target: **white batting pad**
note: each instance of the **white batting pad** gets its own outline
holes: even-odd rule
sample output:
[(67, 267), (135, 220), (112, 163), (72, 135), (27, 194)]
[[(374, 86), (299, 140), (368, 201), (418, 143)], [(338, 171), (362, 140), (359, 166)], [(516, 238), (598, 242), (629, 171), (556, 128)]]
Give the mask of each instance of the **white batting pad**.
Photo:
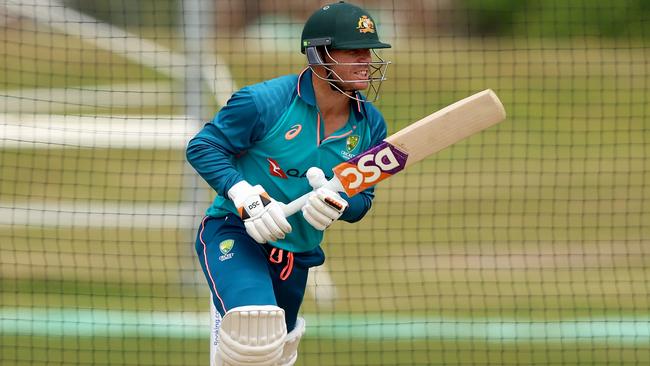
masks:
[(287, 334), (285, 321), (284, 310), (276, 306), (266, 305), (268, 306), (246, 306), (234, 308), (228, 311), (223, 318), (219, 332), (219, 341), (215, 363), (219, 366), (271, 366), (276, 365), (282, 356), (285, 341)]
[(298, 317), (294, 329), (287, 335), (286, 340), (283, 351), (282, 356), (277, 366), (293, 366), (297, 360), (298, 354), (298, 348), (301, 337), (304, 335), (306, 327), (306, 321), (302, 318)]

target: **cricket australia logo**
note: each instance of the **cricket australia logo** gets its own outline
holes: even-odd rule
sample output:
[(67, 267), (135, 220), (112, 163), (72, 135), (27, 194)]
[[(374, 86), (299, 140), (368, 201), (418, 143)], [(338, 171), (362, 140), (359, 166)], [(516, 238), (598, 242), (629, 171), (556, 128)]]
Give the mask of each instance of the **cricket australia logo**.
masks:
[(357, 146), (359, 141), (359, 136), (357, 135), (351, 135), (347, 137), (346, 144), (346, 148), (348, 152), (350, 152), (354, 150)]
[(222, 254), (219, 258), (220, 261), (224, 261), (229, 259), (233, 257), (235, 255), (231, 251), (234, 246), (235, 242), (233, 239), (228, 239), (223, 241), (219, 244), (219, 248), (223, 255)]
[(345, 150), (341, 150), (341, 155), (347, 159), (351, 159), (357, 155), (351, 152), (357, 147), (357, 146), (359, 142), (359, 136), (357, 135), (351, 135), (347, 137), (346, 144), (346, 148)]
[(359, 18), (358, 25), (359, 26), (355, 29), (358, 29), (360, 33), (375, 33), (375, 27), (374, 22), (366, 15), (364, 15)]

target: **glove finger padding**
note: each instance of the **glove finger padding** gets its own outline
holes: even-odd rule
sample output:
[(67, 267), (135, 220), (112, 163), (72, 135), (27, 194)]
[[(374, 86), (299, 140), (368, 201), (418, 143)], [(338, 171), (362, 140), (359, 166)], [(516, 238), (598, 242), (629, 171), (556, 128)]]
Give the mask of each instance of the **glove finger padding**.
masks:
[(274, 241), (277, 239), (276, 238), (271, 232), (262, 219), (263, 218), (257, 218), (259, 219), (251, 220), (255, 226), (255, 228), (264, 241), (262, 242), (265, 243), (268, 241)]
[(324, 231), (334, 221), (316, 210), (313, 206), (309, 205), (305, 205), (302, 209), (303, 216), (307, 222), (317, 230)]
[(252, 237), (256, 242), (262, 244), (266, 242), (266, 240), (262, 237), (260, 233), (257, 229), (255, 224), (254, 221), (249, 220), (244, 222), (247, 234)]
[(279, 204), (273, 200), (273, 204), (268, 207), (268, 212), (271, 217), (275, 223), (283, 233), (290, 233), (292, 230), (292, 228)]
[(333, 220), (337, 220), (342, 214), (348, 206), (348, 202), (337, 193), (327, 188), (321, 187), (314, 192), (316, 193), (309, 198), (311, 202), (317, 210)]
[(260, 220), (271, 235), (273, 237), (270, 237), (271, 241), (275, 241), (278, 239), (282, 239), (286, 236), (284, 233), (273, 219), (273, 218), (268, 212), (261, 216)]
[(316, 210), (325, 216), (332, 220), (338, 219), (341, 215), (343, 211), (343, 205), (336, 201), (330, 196), (326, 196), (317, 192), (309, 198), (309, 204)]
[(348, 206), (347, 201), (342, 198), (339, 194), (327, 188), (321, 187), (312, 193), (309, 197), (306, 204), (302, 210), (304, 218), (315, 228), (322, 231), (326, 229), (331, 223), (339, 218)]

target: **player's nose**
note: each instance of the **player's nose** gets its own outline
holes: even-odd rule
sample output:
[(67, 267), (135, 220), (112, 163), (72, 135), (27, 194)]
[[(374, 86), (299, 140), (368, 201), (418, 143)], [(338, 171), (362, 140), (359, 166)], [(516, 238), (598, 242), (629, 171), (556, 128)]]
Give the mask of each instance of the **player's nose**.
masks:
[(368, 49), (364, 50), (362, 50), (359, 52), (357, 62), (371, 62), (372, 60), (372, 58), (371, 51)]

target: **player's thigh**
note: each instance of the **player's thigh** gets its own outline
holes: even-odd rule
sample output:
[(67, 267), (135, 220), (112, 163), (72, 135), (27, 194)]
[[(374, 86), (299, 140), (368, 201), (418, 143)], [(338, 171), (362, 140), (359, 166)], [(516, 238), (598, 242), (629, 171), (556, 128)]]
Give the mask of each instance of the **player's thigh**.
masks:
[(274, 286), (278, 305), (285, 310), (287, 328), (290, 332), (294, 328), (300, 307), (303, 301), (308, 277), (309, 268), (313, 266), (321, 265), (325, 258), (322, 249), (319, 247), (307, 253), (295, 253), (295, 262), (293, 270), (290, 276), (284, 281), (277, 277), (274, 278)]
[(219, 218), (208, 217), (203, 219), (196, 240), (196, 250), (199, 261), (211, 291), (216, 308), (223, 316), (228, 309), (240, 306), (253, 305), (277, 305), (265, 251), (251, 238), (247, 235), (244, 227), (230, 216)]
[(308, 268), (294, 267), (289, 278), (283, 281), (277, 277), (275, 280), (275, 296), (279, 307), (284, 308), (287, 325), (287, 330), (291, 331), (296, 324), (296, 320), (298, 316), (298, 311), (305, 295), (305, 288), (307, 285), (307, 276)]

